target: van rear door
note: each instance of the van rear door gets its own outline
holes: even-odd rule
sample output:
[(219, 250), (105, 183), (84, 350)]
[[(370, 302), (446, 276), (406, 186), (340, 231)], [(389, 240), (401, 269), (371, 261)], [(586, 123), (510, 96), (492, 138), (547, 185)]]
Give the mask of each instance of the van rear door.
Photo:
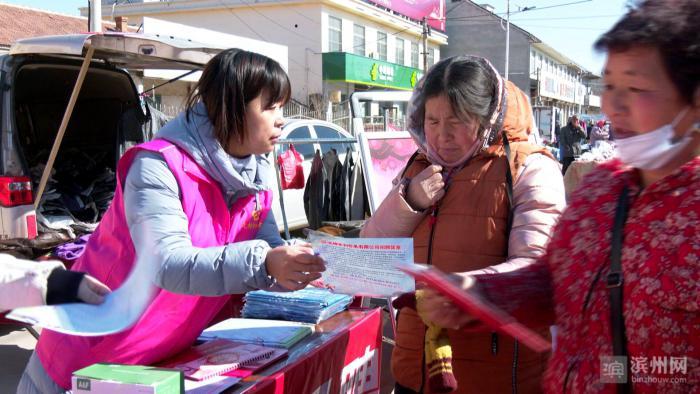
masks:
[(34, 37), (17, 41), (10, 49), (10, 55), (30, 55), (28, 54), (66, 56), (82, 58), (86, 54), (88, 46), (94, 48), (93, 58), (102, 60), (106, 63), (125, 69), (165, 69), (188, 70), (201, 68), (214, 56), (221, 50), (190, 41), (161, 36), (129, 33), (87, 33), (70, 35)]

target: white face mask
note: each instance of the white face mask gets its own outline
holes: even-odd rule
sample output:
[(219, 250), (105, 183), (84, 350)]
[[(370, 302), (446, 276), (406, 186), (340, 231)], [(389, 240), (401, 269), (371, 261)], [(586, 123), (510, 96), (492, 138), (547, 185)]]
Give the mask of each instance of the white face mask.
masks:
[(633, 167), (645, 170), (654, 170), (660, 168), (667, 163), (686, 147), (694, 133), (690, 132), (682, 137), (675, 137), (674, 128), (687, 112), (690, 107), (686, 107), (676, 116), (672, 122), (650, 132), (618, 140), (617, 148), (618, 156), (623, 163)]

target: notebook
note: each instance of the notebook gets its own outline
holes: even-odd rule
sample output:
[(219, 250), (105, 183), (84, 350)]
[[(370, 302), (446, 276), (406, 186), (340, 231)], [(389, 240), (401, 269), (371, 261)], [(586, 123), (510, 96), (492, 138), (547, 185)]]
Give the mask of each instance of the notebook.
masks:
[(227, 372), (220, 376), (213, 377), (200, 381), (196, 381), (187, 379), (184, 381), (185, 389), (185, 394), (218, 394), (233, 386), (245, 378), (252, 375), (286, 356), (288, 352), (286, 349), (274, 349), (274, 353), (268, 357), (253, 361), (235, 370)]
[(225, 339), (217, 339), (192, 348), (186, 353), (181, 356), (181, 359), (189, 359), (190, 361), (175, 363), (171, 367), (183, 371), (186, 378), (198, 381), (225, 374), (228, 372), (233, 371), (247, 364), (269, 357), (275, 353), (275, 349), (258, 345), (241, 343), (236, 342)]
[(422, 282), (451, 300), (456, 306), (480, 320), (494, 330), (512, 337), (536, 352), (546, 352), (551, 350), (551, 344), (537, 333), (517, 322), (514, 318), (495, 306), (468, 291), (463, 290), (452, 282), (446, 275), (434, 267), (418, 264), (411, 265), (401, 265), (397, 267), (412, 276), (418, 281)]
[(251, 343), (266, 346), (285, 348), (289, 348), (302, 339), (314, 332), (315, 326), (311, 324), (278, 320), (235, 318), (231, 318), (220, 322), (204, 330), (200, 336), (201, 340), (226, 339), (244, 343)]
[(251, 362), (235, 370), (224, 373), (224, 376), (233, 377), (241, 379), (245, 378), (269, 366), (279, 360), (287, 356), (288, 352), (286, 349), (277, 349), (273, 349), (273, 353), (270, 355)]

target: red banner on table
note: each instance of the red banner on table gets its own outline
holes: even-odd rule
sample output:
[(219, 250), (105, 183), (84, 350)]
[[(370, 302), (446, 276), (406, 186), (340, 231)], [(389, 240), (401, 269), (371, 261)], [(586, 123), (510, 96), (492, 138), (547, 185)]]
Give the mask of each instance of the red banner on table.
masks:
[(253, 376), (245, 382), (256, 381), (245, 393), (281, 394), (286, 393), (307, 393), (311, 394), (340, 393), (367, 394), (379, 392), (380, 384), (381, 346), (381, 309), (371, 310), (353, 310), (342, 313), (318, 325), (317, 332), (311, 337), (293, 348), (288, 359), (275, 371), (266, 376)]

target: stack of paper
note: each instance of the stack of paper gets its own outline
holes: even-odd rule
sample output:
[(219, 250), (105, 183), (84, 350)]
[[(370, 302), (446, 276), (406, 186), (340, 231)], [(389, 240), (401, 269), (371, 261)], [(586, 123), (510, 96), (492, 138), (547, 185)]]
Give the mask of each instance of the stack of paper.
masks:
[(260, 290), (247, 293), (245, 297), (245, 303), (242, 314), (246, 318), (279, 319), (310, 323), (318, 323), (346, 309), (352, 301), (352, 296), (340, 294), (334, 294), (326, 289), (308, 288), (293, 292), (269, 292)]
[(296, 343), (313, 332), (315, 327), (313, 324), (276, 320), (234, 318), (230, 318), (206, 329), (200, 336), (200, 340), (228, 339), (244, 343), (250, 343), (273, 347), (285, 348), (289, 348)]

